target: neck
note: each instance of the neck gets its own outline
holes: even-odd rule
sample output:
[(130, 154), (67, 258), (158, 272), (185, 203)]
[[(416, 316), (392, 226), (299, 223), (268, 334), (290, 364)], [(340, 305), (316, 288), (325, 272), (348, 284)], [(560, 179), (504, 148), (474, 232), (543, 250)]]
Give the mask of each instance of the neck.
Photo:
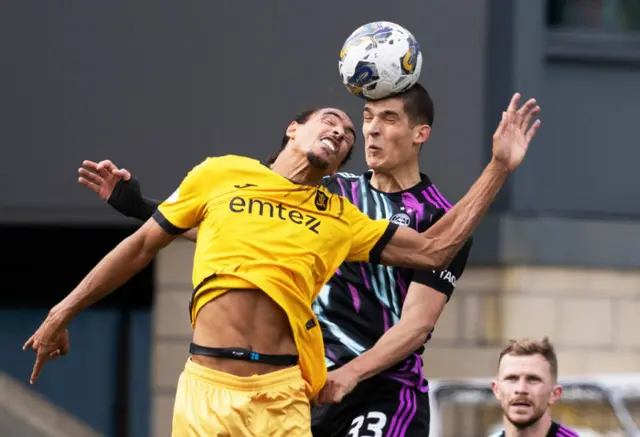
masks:
[(417, 160), (404, 166), (388, 171), (381, 171), (373, 170), (371, 181), (371, 185), (376, 189), (383, 192), (390, 193), (402, 191), (406, 190), (418, 184), (421, 179)]
[(271, 170), (280, 175), (296, 183), (306, 185), (319, 185), (326, 172), (323, 170), (312, 167), (305, 153), (296, 151), (292, 151), (289, 153), (281, 153), (276, 160), (271, 166)]
[(545, 437), (549, 431), (552, 421), (549, 414), (544, 414), (540, 419), (530, 426), (524, 429), (520, 429), (516, 427), (509, 421), (505, 417), (503, 421), (505, 432), (505, 437)]

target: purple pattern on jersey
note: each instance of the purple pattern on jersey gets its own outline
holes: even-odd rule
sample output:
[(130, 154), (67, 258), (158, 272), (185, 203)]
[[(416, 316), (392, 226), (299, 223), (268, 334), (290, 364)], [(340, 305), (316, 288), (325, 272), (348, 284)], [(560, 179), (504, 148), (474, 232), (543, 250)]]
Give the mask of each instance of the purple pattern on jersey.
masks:
[(398, 272), (396, 276), (396, 282), (400, 290), (400, 291), (402, 298), (403, 302), (405, 298), (408, 290), (408, 287), (405, 281), (402, 277), (399, 272)]
[(579, 434), (572, 430), (562, 425), (558, 424), (558, 430), (556, 434), (556, 437), (579, 437)]
[(423, 363), (422, 358), (419, 354), (414, 353), (396, 370), (391, 370), (383, 373), (382, 375), (389, 379), (391, 379), (402, 383), (408, 386), (415, 388), (424, 394), (429, 391), (428, 383), (426, 381), (423, 374)]
[[(359, 313), (360, 307), (360, 299), (357, 288), (350, 283), (347, 283), (348, 288), (352, 298), (354, 309), (356, 313)], [(340, 270), (340, 268), (338, 268), (335, 273), (338, 276), (342, 276), (342, 274)]]
[(364, 263), (359, 263), (360, 267), (361, 274), (364, 282), (365, 288), (368, 290), (366, 291), (371, 291), (371, 286), (369, 281), (368, 276), (365, 270), (365, 266)]
[[(398, 321), (413, 273), (410, 269), (391, 268), (365, 263), (344, 263), (329, 282), (313, 306), (324, 334), (326, 356), (331, 362), (341, 365), (374, 346), (381, 336)], [(396, 214), (403, 221), (402, 212), (409, 217), (409, 226), (419, 231), (428, 228), (434, 214), (439, 210), (448, 210), (451, 206), (425, 176), (421, 183), (401, 193), (386, 194), (375, 190), (369, 183), (370, 174), (359, 176), (338, 174), (326, 185), (330, 192), (341, 195), (373, 219), (389, 219)], [(428, 392), (428, 384), (422, 372), (422, 358), (417, 352), (385, 372), (381, 376), (400, 382), (408, 387), (424, 392)], [(404, 423), (398, 415), (394, 432), (388, 435), (402, 435)], [(405, 405), (405, 417), (409, 414), (407, 398)]]
[(407, 429), (416, 414), (417, 404), (416, 393), (407, 387), (403, 387), (400, 391), (400, 400), (398, 409), (394, 414), (391, 421), (390, 427), (385, 437), (404, 437)]
[(419, 223), (423, 220), (424, 216), (424, 206), (411, 192), (406, 192), (401, 195), (403, 206), (404, 204), (405, 209), (408, 214), (415, 212), (416, 218), (415, 225), (417, 229)]

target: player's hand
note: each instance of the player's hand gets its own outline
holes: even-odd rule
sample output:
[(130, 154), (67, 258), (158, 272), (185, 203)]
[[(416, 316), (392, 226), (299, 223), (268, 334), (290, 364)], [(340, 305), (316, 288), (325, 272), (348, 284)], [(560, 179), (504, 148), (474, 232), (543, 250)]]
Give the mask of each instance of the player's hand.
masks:
[(50, 314), (41, 325), (38, 329), (27, 341), (23, 347), (23, 352), (31, 347), (36, 353), (36, 358), (30, 379), (30, 384), (35, 384), (43, 369), (47, 361), (66, 355), (69, 351), (69, 337), (68, 332), (61, 319)]
[(78, 169), (79, 177), (78, 182), (91, 190), (95, 193), (103, 200), (108, 201), (117, 183), (121, 180), (128, 181), (131, 177), (131, 173), (125, 169), (119, 169), (109, 160), (104, 160), (98, 163), (91, 161), (85, 160), (82, 167)]
[(512, 98), (507, 110), (503, 114), (501, 121), (493, 136), (493, 158), (497, 161), (505, 166), (509, 172), (514, 171), (523, 161), (529, 145), (541, 123), (539, 119), (532, 123), (532, 119), (540, 112), (540, 108), (537, 104), (535, 99), (530, 99), (518, 109), (518, 105), (520, 100), (520, 94), (516, 93)]
[(348, 366), (344, 366), (328, 373), (327, 377), (327, 381), (315, 400), (314, 405), (321, 405), (329, 403), (338, 403), (357, 386), (359, 379), (355, 372), (351, 371)]

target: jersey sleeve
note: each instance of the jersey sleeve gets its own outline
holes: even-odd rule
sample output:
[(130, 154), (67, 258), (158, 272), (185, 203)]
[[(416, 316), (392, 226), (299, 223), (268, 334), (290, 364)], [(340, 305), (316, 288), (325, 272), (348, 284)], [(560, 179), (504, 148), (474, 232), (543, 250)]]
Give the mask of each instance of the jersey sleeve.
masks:
[(415, 271), (413, 276), (412, 281), (428, 286), (446, 295), (449, 300), (456, 286), (457, 282), (462, 275), (466, 266), (473, 240), (471, 237), (465, 243), (449, 266), (443, 270), (423, 270)]
[[(457, 282), (463, 274), (473, 242), (473, 237), (470, 237), (465, 243), (448, 267), (443, 270), (419, 270), (415, 271), (412, 278), (412, 282), (416, 282), (430, 287), (446, 295), (449, 300), (456, 286)], [(423, 229), (419, 229), (422, 233), (444, 215), (444, 210), (438, 210), (434, 215), (427, 226)]]
[(359, 210), (351, 203), (345, 200), (345, 208), (344, 212), (350, 224), (352, 233), (352, 238), (350, 250), (345, 261), (352, 262), (369, 262), (375, 264), (379, 263), (382, 251), (397, 230), (398, 225), (393, 223), (388, 220), (374, 220)]
[(159, 205), (153, 217), (165, 231), (173, 235), (178, 235), (197, 226), (204, 218), (210, 194), (215, 186), (216, 174), (215, 168), (217, 162), (216, 158), (209, 158), (195, 167), (188, 173), (175, 192)]

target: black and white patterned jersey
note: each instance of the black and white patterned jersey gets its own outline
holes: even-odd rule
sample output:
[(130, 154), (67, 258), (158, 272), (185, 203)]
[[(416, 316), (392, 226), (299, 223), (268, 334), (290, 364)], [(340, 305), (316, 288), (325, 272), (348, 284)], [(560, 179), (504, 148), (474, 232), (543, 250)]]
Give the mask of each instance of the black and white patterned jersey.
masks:
[[(314, 304), (313, 309), (318, 318), (323, 333), (326, 361), (329, 369), (342, 365), (373, 347), (383, 334), (400, 320), (402, 307), (409, 285), (413, 281), (421, 283), (440, 291), (450, 297), (465, 267), (472, 242), (471, 238), (460, 251), (447, 269), (440, 271), (420, 271), (362, 263), (343, 263), (329, 282), (324, 286)], [(325, 180), (324, 185), (332, 192), (344, 196), (372, 219), (387, 219), (401, 226), (409, 226), (422, 233), (452, 207), (426, 175), (422, 175), (422, 182), (407, 190), (395, 193), (386, 193), (376, 190), (370, 183), (371, 171), (360, 176), (342, 172)], [(427, 391), (427, 383), (422, 375), (422, 348), (383, 375)]]

